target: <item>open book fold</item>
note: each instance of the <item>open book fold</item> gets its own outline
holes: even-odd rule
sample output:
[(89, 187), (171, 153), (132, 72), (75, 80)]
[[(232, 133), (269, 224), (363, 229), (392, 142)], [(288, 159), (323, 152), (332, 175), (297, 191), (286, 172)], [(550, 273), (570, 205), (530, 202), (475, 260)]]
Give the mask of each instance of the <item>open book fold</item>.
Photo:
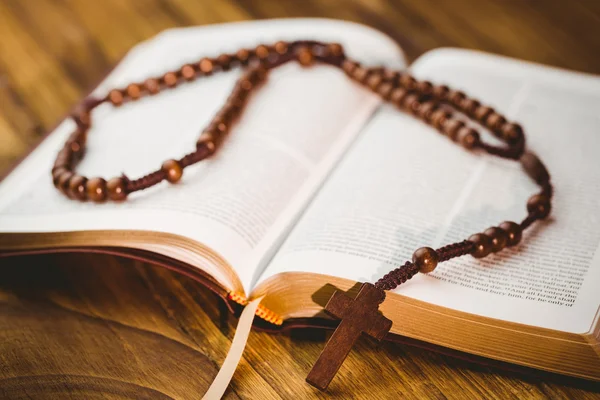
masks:
[[(372, 282), (408, 260), (418, 246), (439, 247), (508, 220), (521, 220), (526, 211), (523, 205), (536, 188), (517, 163), (464, 151), (423, 123), (385, 104), (332, 67), (318, 66), (306, 69), (292, 63), (273, 72), (253, 97), (222, 148), (213, 157), (185, 170), (183, 180), (175, 186), (165, 183), (133, 195), (125, 203), (80, 203), (67, 199), (53, 187), (50, 172), (56, 154), (75, 125), (66, 119), (0, 183), (0, 255), (60, 251), (105, 251), (149, 260), (193, 276), (233, 303), (246, 304), (249, 299), (265, 295), (257, 312), (274, 330), (313, 318), (326, 318), (321, 309), (334, 288), (350, 289), (358, 282)], [(460, 89), (496, 108), (524, 126), (529, 148), (547, 162), (556, 190), (552, 218), (530, 230), (519, 246), (480, 261), (467, 256), (441, 264), (432, 274), (418, 276), (389, 293), (380, 310), (393, 321), (390, 337), (406, 337), (496, 360), (600, 381), (600, 295), (595, 286), (600, 282), (600, 181), (598, 174), (600, 78), (465, 50), (441, 49), (424, 54), (408, 68), (400, 48), (388, 36), (361, 25), (331, 20), (278, 20), (170, 30), (134, 47), (93, 93), (102, 96), (110, 89), (153, 76), (201, 58), (277, 40), (312, 39), (342, 43), (350, 56), (368, 64), (410, 69), (415, 76)], [(231, 71), (188, 83), (175, 89), (115, 109), (105, 104), (95, 110), (86, 156), (77, 168), (87, 176), (119, 176), (122, 172), (133, 178), (157, 167), (164, 159), (180, 157), (192, 148), (198, 135), (228, 95), (240, 71)]]

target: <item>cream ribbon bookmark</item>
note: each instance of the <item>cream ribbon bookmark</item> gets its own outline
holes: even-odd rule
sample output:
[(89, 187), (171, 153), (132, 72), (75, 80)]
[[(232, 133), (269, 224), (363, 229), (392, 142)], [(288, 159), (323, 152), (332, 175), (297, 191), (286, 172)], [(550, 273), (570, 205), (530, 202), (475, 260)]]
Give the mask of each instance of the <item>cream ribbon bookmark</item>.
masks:
[(230, 349), (222, 366), (215, 379), (203, 397), (204, 400), (213, 400), (220, 399), (226, 390), (230, 382), (240, 360), (248, 338), (256, 311), (260, 303), (264, 296), (250, 301), (244, 309), (240, 317), (232, 343)]

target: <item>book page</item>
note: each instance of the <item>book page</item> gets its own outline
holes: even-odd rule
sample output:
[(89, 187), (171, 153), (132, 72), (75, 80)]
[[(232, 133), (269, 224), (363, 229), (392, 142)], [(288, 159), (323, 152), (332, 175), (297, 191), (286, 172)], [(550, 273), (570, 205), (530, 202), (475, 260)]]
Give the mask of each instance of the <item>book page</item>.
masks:
[[(271, 72), (266, 84), (255, 92), (222, 148), (210, 159), (185, 169), (182, 181), (174, 186), (165, 182), (148, 190), (132, 194), (125, 203), (81, 203), (67, 199), (52, 186), (50, 171), (56, 154), (74, 127), (72, 121), (66, 121), (18, 168), (0, 185), (0, 232), (40, 232), (129, 229), (164, 232), (185, 236), (214, 249), (236, 270), (241, 280), (248, 288), (257, 262), (299, 213), (379, 103), (377, 98), (352, 82), (339, 70), (328, 66), (302, 68), (295, 62)], [(112, 177), (124, 173), (132, 179), (154, 170), (166, 159), (177, 158), (193, 150), (198, 136), (228, 96), (241, 72), (231, 71), (200, 79), (117, 108), (104, 104), (94, 111), (86, 155), (77, 169), (82, 175)], [(284, 39), (309, 38), (342, 42), (351, 54), (401, 67), (404, 60), (399, 49), (389, 38), (368, 28), (353, 24), (320, 20), (295, 20), (237, 24), (168, 31), (132, 53), (94, 93), (101, 97), (111, 88), (142, 80), (201, 58)]]
[[(393, 291), (403, 295), (461, 311), (498, 319), (577, 333), (589, 332), (596, 318), (600, 297), (595, 286), (600, 280), (600, 182), (598, 158), (600, 151), (599, 119), (600, 99), (600, 79), (493, 56), (458, 50), (438, 50), (416, 62), (411, 69), (416, 76), (458, 88), (492, 106), (524, 126), (529, 149), (539, 155), (550, 171), (555, 189), (552, 217), (547, 221), (539, 222), (527, 231), (520, 245), (479, 260), (466, 256), (443, 263), (430, 275), (419, 274)], [(519, 222), (526, 216), (526, 200), (539, 190), (516, 162), (466, 151), (415, 118), (386, 106), (373, 119), (315, 199), (263, 275), (261, 281), (283, 271), (301, 271), (332, 275), (358, 281), (373, 282), (410, 259), (417, 248), (427, 246), (435, 248), (461, 240), (507, 220)]]

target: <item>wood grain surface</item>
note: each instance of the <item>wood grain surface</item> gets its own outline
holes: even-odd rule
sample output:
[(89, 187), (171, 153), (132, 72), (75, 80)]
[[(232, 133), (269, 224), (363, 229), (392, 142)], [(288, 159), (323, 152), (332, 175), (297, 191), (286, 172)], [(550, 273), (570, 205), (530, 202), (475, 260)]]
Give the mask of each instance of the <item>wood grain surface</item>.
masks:
[[(0, 173), (37, 142), (44, 133), (136, 43), (170, 27), (264, 18), (314, 16), (346, 19), (371, 25), (396, 38), (411, 60), (429, 49), (442, 46), (473, 48), (587, 72), (600, 73), (600, 2), (595, 0), (550, 1), (382, 0), (235, 1), (135, 0), (0, 0)], [(193, 399), (205, 392), (224, 359), (232, 339), (236, 321), (225, 313), (216, 298), (198, 283), (158, 268), (112, 256), (68, 255), (38, 256), (0, 261), (0, 398), (164, 398)], [(417, 348), (387, 344), (379, 345), (365, 337), (359, 341), (329, 387), (328, 396), (342, 398), (595, 398), (600, 390), (598, 384), (553, 378), (532, 378), (468, 363)], [(225, 398), (320, 398), (326, 396), (303, 381), (323, 347), (325, 334), (318, 331), (283, 337), (254, 332)]]

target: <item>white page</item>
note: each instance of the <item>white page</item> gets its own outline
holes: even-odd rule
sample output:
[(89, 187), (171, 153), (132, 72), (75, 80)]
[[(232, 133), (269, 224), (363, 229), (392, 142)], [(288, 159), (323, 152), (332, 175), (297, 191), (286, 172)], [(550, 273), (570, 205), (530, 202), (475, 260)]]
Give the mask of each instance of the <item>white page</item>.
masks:
[[(348, 80), (339, 70), (327, 66), (305, 69), (292, 64), (280, 68), (270, 74), (267, 84), (251, 98), (243, 116), (220, 151), (212, 159), (186, 169), (182, 183), (170, 187), (165, 183), (143, 192), (134, 194), (124, 203), (79, 203), (65, 198), (52, 186), (49, 172), (55, 156), (73, 127), (72, 121), (65, 122), (12, 174), (0, 186), (0, 232), (40, 232), (119, 229), (149, 230), (182, 235), (209, 246), (224, 257), (234, 268), (247, 289), (260, 256), (272, 246), (283, 229), (290, 224), (378, 104), (377, 98)], [(100, 106), (93, 114), (94, 124), (89, 136), (87, 153), (77, 170), (87, 176), (117, 176), (124, 172), (132, 179), (157, 168), (164, 159), (179, 157), (192, 150), (198, 136), (228, 95), (240, 72), (234, 71), (215, 75), (115, 109), (107, 105)], [(380, 58), (386, 53), (390, 64), (402, 65), (403, 59), (399, 50), (387, 37), (372, 30), (341, 22), (295, 20), (234, 24), (168, 32), (145, 45), (144, 52), (136, 51), (94, 92), (101, 96), (110, 88), (158, 74), (203, 57), (290, 37), (290, 32), (306, 32), (302, 37), (347, 42), (349, 52), (358, 53), (367, 59)]]
[[(427, 302), (466, 312), (519, 323), (579, 333), (590, 332), (600, 301), (595, 285), (600, 281), (600, 165), (597, 158), (600, 153), (600, 78), (560, 71), (494, 56), (455, 50), (441, 50), (427, 55), (411, 67), (416, 76), (464, 90), (469, 94), (490, 104), (525, 126), (529, 148), (539, 154), (549, 168), (556, 191), (553, 203), (553, 217), (549, 222), (536, 224), (525, 236), (521, 245), (481, 260), (467, 256), (442, 264), (430, 275), (420, 274), (394, 291)], [(357, 281), (374, 281), (411, 258), (413, 250), (423, 246), (437, 247), (460, 240), (506, 220), (519, 221), (526, 216), (525, 204), (528, 197), (539, 190), (516, 163), (483, 154), (477, 155), (463, 150), (423, 123), (388, 106), (373, 119), (319, 193), (260, 280), (285, 271), (303, 271), (333, 275)]]

